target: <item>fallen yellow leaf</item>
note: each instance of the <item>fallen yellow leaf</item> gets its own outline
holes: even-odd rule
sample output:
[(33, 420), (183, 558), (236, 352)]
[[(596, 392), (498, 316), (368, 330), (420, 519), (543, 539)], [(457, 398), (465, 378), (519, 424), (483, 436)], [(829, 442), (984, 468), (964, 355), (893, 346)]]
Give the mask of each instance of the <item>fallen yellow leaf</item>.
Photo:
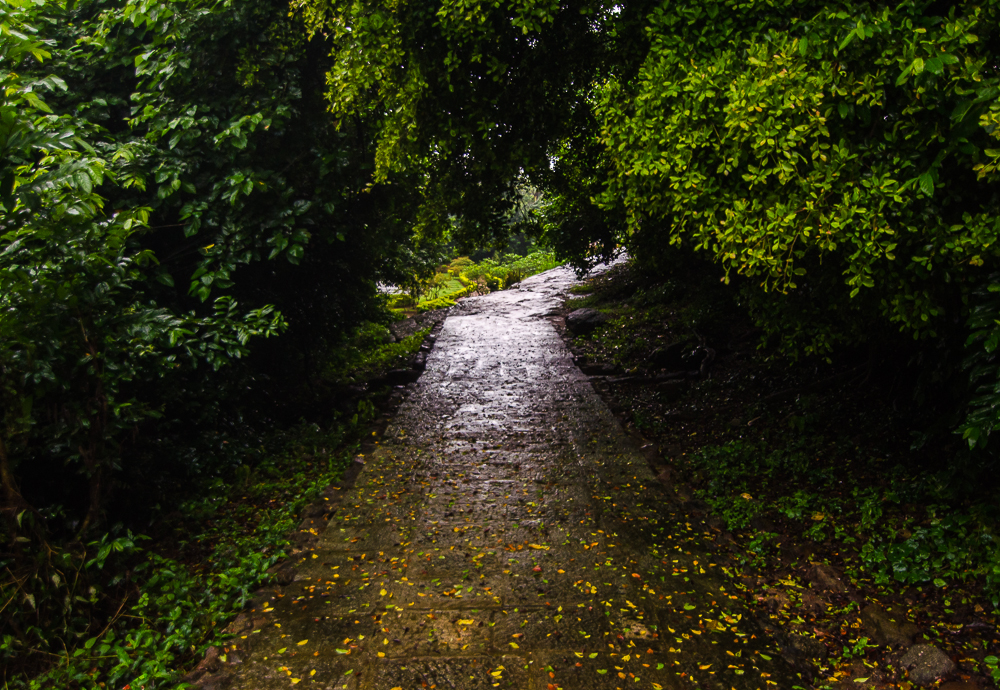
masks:
[(296, 644), (299, 646), (300, 646), (304, 645), (308, 643), (308, 639), (307, 639), (300, 641)]

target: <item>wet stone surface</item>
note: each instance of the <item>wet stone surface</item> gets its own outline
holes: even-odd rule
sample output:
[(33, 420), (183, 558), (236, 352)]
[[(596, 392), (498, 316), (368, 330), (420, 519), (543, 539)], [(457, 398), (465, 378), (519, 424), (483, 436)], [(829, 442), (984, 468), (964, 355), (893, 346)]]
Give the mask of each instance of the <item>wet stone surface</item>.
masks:
[(637, 449), (571, 359), (549, 317), (574, 281), (571, 270), (557, 269), (523, 281), (521, 288), (463, 301), (451, 312), (419, 378), (377, 452), (365, 458), (365, 469), (312, 549), (299, 553), (294, 583), (274, 589), (249, 615), (254, 623), (226, 648), (231, 687), (252, 690), (292, 687), (371, 690), (515, 688), (528, 690), (646, 688), (788, 688), (803, 683), (784, 666), (773, 643), (744, 615), (722, 566), (713, 563), (711, 530), (665, 497)]

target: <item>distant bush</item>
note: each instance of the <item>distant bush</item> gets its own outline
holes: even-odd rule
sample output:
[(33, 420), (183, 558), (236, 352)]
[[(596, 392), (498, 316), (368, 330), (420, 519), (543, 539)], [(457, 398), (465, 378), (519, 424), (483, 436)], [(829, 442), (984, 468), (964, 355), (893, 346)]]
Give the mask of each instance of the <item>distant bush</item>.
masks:
[(472, 294), (479, 288), (478, 284), (472, 283), (458, 291), (449, 294), (449, 295), (422, 302), (417, 307), (421, 312), (454, 306), (457, 300)]
[(416, 300), (411, 295), (403, 293), (390, 295), (387, 300), (387, 306), (391, 309), (397, 310), (402, 309), (416, 307)]
[(497, 259), (485, 259), (477, 264), (472, 264), (462, 271), (462, 275), (467, 279), (473, 282), (480, 282), (491, 290), (505, 289), (528, 277), (560, 265), (552, 251), (537, 251), (522, 257), (515, 255), (505, 255)]
[(536, 251), (524, 256), (509, 254), (475, 263), (469, 257), (458, 257), (445, 266), (440, 267), (437, 273), (425, 283), (421, 293), (416, 296), (400, 294), (388, 296), (387, 306), (398, 313), (403, 310), (414, 309), (425, 311), (453, 306), (457, 300), (480, 291), (493, 291), (505, 289), (532, 275), (559, 265), (552, 251)]

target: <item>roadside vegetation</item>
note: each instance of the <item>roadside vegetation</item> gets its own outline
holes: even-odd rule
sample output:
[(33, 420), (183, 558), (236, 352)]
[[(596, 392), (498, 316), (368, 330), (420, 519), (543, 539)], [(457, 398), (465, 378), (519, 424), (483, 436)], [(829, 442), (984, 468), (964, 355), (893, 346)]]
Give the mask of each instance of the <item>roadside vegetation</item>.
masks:
[[(371, 410), (368, 386), (408, 361), (422, 336), (388, 337), (393, 319), (450, 305), (461, 296), (503, 288), (559, 262), (586, 268), (625, 249), (634, 260), (629, 277), (592, 302), (617, 319), (582, 347), (630, 377), (656, 379), (652, 354), (701, 378), (628, 389), (635, 427), (671, 446), (672, 468), (738, 539), (743, 566), (794, 575), (792, 543), (816, 548), (862, 592), (888, 596), (951, 624), (956, 658), (982, 675), (995, 658), (965, 649), (997, 605), (996, 490), (1000, 420), (1000, 147), (1000, 1), (882, 5), (866, 2), (523, 0), (426, 4), (379, 0), (223, 0), (8, 0), (0, 5), (0, 654), (6, 687), (88, 687), (146, 673), (148, 690), (172, 683), (170, 669), (191, 662), (276, 556), (292, 508), (267, 508), (258, 527), (221, 530), (247, 505), (262, 506), (287, 493), (292, 505), (338, 472)], [(829, 649), (859, 657), (866, 645), (856, 636)], [(386, 299), (378, 286), (398, 285), (406, 294)]]
[(288, 555), (302, 508), (339, 477), (357, 445), (353, 427), (338, 427), (332, 430), (305, 424), (263, 440), (262, 448), (244, 451), (243, 463), (233, 476), (201, 484), (168, 507), (146, 533), (135, 533), (116, 523), (99, 540), (78, 548), (53, 551), (43, 567), (27, 573), (8, 568), (7, 575), (17, 579), (4, 582), (6, 625), (17, 633), (5, 636), (2, 645), (8, 687), (43, 688), (99, 687), (159, 687), (177, 683), (181, 670), (194, 664), (209, 645), (223, 646), (230, 637), (223, 629), (248, 604), (257, 589), (272, 580), (269, 569)]
[(374, 346), (364, 335), (393, 321), (375, 285), (429, 273), (446, 257), (446, 238), (417, 242), (405, 228), (414, 210), (401, 199), (390, 214), (389, 193), (367, 191), (365, 122), (337, 130), (317, 89), (329, 64), (319, 42), (309, 43), (285, 3), (265, 1), (238, 4), (88, 1), (70, 4), (16, 0), (0, 6), (0, 427), (0, 674), (8, 688), (171, 687), (223, 629), (286, 551), (300, 508), (344, 469), (380, 402), (363, 383), (413, 356), (422, 337)]
[(425, 311), (453, 306), (458, 299), (475, 294), (483, 294), (508, 288), (531, 276), (560, 265), (553, 251), (535, 248), (523, 256), (510, 253), (495, 253), (494, 257), (487, 257), (477, 263), (468, 257), (457, 257), (447, 264), (440, 265), (428, 280), (419, 282), (409, 294), (396, 294), (389, 297), (389, 307), (400, 315), (417, 311)]
[(125, 520), (109, 524), (91, 542), (47, 542), (46, 551), (26, 562), (12, 554), (3, 561), (5, 577), (0, 586), (5, 604), (2, 616), (5, 632), (0, 645), (7, 688), (134, 687), (175, 687), (184, 670), (196, 664), (210, 645), (225, 650), (228, 621), (245, 608), (257, 589), (273, 581), (274, 567), (293, 552), (303, 509), (321, 498), (321, 492), (341, 477), (354, 455), (371, 444), (380, 427), (375, 419), (392, 405), (391, 388), (366, 386), (393, 368), (404, 366), (422, 344), (427, 328), (395, 343), (386, 342), (384, 325), (366, 323), (330, 357), (310, 398), (332, 409), (316, 421), (301, 420), (282, 428), (217, 438), (215, 452), (207, 457), (224, 464), (189, 478), (189, 486), (160, 489), (154, 506)]
[(1000, 647), (995, 625), (1000, 617), (1000, 529), (995, 466), (955, 434), (928, 434), (951, 404), (941, 392), (948, 380), (930, 377), (911, 359), (918, 347), (899, 337), (885, 355), (864, 350), (844, 351), (830, 361), (789, 362), (774, 348), (760, 348), (759, 332), (743, 305), (703, 267), (676, 268), (667, 279), (653, 279), (628, 265), (579, 287), (568, 308), (597, 308), (610, 319), (606, 324), (571, 341), (572, 350), (625, 424), (638, 436), (669, 495), (699, 514), (707, 514), (718, 544), (740, 579), (743, 598), (758, 611), (761, 622), (781, 635), (802, 634), (812, 641), (795, 661), (813, 671), (816, 687), (837, 687), (840, 681), (870, 687), (907, 687), (907, 675), (900, 667), (899, 638), (888, 640), (873, 625), (874, 605), (917, 627), (906, 630), (912, 641), (935, 644), (958, 663), (957, 674), (990, 680)]

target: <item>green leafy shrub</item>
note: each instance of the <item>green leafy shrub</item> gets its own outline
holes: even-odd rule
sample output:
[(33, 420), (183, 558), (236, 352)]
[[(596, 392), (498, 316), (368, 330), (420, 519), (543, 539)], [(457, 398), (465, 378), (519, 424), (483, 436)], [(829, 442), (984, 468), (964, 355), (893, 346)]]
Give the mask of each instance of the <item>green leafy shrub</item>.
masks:
[(929, 582), (961, 581), (977, 576), (984, 576), (987, 592), (995, 607), (1000, 606), (1000, 580), (996, 576), (1000, 563), (1000, 545), (995, 534), (973, 515), (966, 512), (957, 513), (945, 507), (932, 505), (928, 507), (929, 518), (926, 524), (910, 526), (911, 535), (901, 541), (890, 539), (872, 539), (864, 544), (861, 557), (882, 582), (896, 581), (908, 584), (917, 584)]
[[(7, 686), (19, 690), (44, 690), (48, 688), (137, 687), (150, 689), (174, 687), (183, 667), (204, 653), (206, 647), (226, 642), (225, 623), (244, 608), (253, 592), (270, 580), (267, 569), (286, 555), (287, 536), (295, 530), (300, 510), (341, 474), (353, 453), (329, 452), (344, 437), (342, 428), (325, 432), (302, 426), (285, 435), (275, 456), (265, 460), (254, 469), (255, 479), (232, 485), (233, 499), (224, 501), (226, 484), (218, 484), (209, 492), (180, 506), (189, 520), (200, 514), (204, 522), (176, 546), (182, 554), (189, 547), (200, 557), (181, 559), (142, 549), (131, 534), (115, 538), (107, 534), (90, 546), (94, 557), (84, 561), (78, 554), (55, 554), (46, 596), (83, 598), (96, 604), (104, 600), (117, 609), (107, 625), (89, 632), (85, 617), (75, 625), (26, 626), (26, 636), (5, 634), (0, 642), (0, 656), (8, 667)], [(51, 646), (53, 641), (61, 641), (60, 662), (37, 674), (11, 675), (25, 656)], [(327, 456), (326, 462), (302, 460), (307, 443), (312, 454)], [(9, 599), (16, 591), (16, 583), (5, 583), (0, 590)], [(18, 607), (25, 622), (31, 619), (24, 604)], [(78, 602), (71, 610), (78, 618), (84, 610)], [(100, 573), (128, 573), (127, 579), (120, 574), (101, 579)], [(290, 501), (271, 499), (292, 496)]]
[[(202, 492), (229, 492), (224, 481), (236, 476), (244, 487), (260, 474), (257, 406), (269, 381), (288, 382), (276, 366), (305, 362), (363, 317), (381, 316), (374, 285), (431, 260), (413, 252), (403, 224), (380, 226), (360, 208), (389, 207), (356, 190), (365, 142), (334, 130), (321, 103), (302, 87), (324, 72), (284, 4), (261, 0), (236, 5), (150, 1), (50, 3), (20, 0), (0, 5), (0, 337), (0, 595), (0, 651), (5, 683), (14, 687), (59, 659), (62, 665), (36, 680), (35, 687), (91, 687), (115, 679), (166, 677), (212, 632), (202, 623), (219, 621), (235, 607), (231, 596), (262, 580), (263, 541), (231, 545), (233, 564), (217, 572), (202, 562), (186, 563), (142, 551), (129, 531), (162, 514), (162, 505)], [(294, 311), (295, 338), (268, 339), (288, 329), (275, 301)], [(207, 585), (199, 579), (206, 571), (218, 580)], [(277, 539), (265, 525), (260, 540)], [(149, 602), (137, 604), (140, 589)]]
[(387, 299), (386, 302), (388, 309), (397, 310), (416, 307), (417, 301), (410, 295), (403, 293), (390, 295)]
[(545, 271), (560, 265), (551, 251), (536, 251), (526, 256), (507, 255), (494, 259), (485, 259), (477, 264), (470, 264), (463, 269), (462, 274), (467, 280), (474, 282), (481, 281), (490, 291), (504, 289), (530, 276)]
[(421, 302), (418, 306), (418, 310), (422, 312), (451, 307), (456, 304), (456, 300), (469, 295), (477, 290), (478, 285), (473, 284), (463, 288), (459, 291), (448, 294), (447, 296)]
[[(858, 543), (861, 561), (874, 580), (882, 585), (898, 582), (910, 585), (980, 578), (994, 606), (1000, 606), (1000, 543), (995, 532), (995, 512), (991, 508), (935, 504), (935, 498), (951, 497), (932, 473), (896, 466), (889, 487), (858, 486), (844, 481), (854, 473), (814, 458), (820, 443), (803, 441), (777, 445), (736, 441), (704, 449), (688, 459), (698, 485), (697, 493), (734, 529), (747, 529), (758, 514), (783, 518), (796, 524), (803, 535), (816, 541), (834, 540)], [(905, 504), (926, 505), (926, 519), (918, 523), (902, 509)], [(849, 488), (850, 501), (842, 494)]]
[[(50, 109), (37, 93), (38, 86), (5, 69), (0, 75), (4, 88), (0, 100), (4, 157), (0, 176), (9, 181), (3, 196), (4, 221), (0, 228), (0, 375), (0, 458), (6, 537), (17, 541), (29, 534), (45, 542), (40, 520), (26, 533), (23, 513), (39, 516), (38, 510), (14, 485), (24, 466), (51, 472), (51, 484), (78, 475), (88, 486), (85, 512), (77, 517), (77, 539), (98, 522), (116, 472), (131, 459), (125, 451), (138, 425), (163, 416), (164, 391), (182, 385), (183, 376), (200, 367), (215, 371), (248, 354), (249, 339), (279, 334), (287, 325), (272, 306), (241, 313), (233, 297), (217, 297), (208, 316), (184, 313), (158, 305), (150, 286), (157, 261), (152, 250), (137, 248), (137, 240), (146, 229), (148, 208), (107, 212), (97, 187), (113, 188), (114, 179), (105, 162), (75, 138), (72, 118), (41, 115)], [(46, 56), (28, 25), (20, 26), (16, 9), (3, 17), (22, 31), (3, 31), (0, 46), (9, 65)]]
[(972, 448), (986, 446), (991, 432), (1000, 429), (1000, 362), (997, 351), (1000, 339), (1000, 275), (994, 273), (988, 286), (977, 293), (977, 301), (968, 320), (967, 326), (971, 332), (966, 343), (966, 355), (962, 367), (967, 370), (973, 393), (965, 419), (957, 430)]
[(344, 384), (377, 378), (389, 370), (405, 366), (408, 358), (417, 352), (430, 329), (424, 329), (398, 342), (390, 342), (388, 329), (378, 324), (368, 323), (357, 328), (353, 336), (327, 356), (323, 377), (325, 381), (337, 384)]
[(476, 263), (468, 257), (458, 257), (450, 262), (449, 267), (453, 273), (459, 273), (464, 269)]

